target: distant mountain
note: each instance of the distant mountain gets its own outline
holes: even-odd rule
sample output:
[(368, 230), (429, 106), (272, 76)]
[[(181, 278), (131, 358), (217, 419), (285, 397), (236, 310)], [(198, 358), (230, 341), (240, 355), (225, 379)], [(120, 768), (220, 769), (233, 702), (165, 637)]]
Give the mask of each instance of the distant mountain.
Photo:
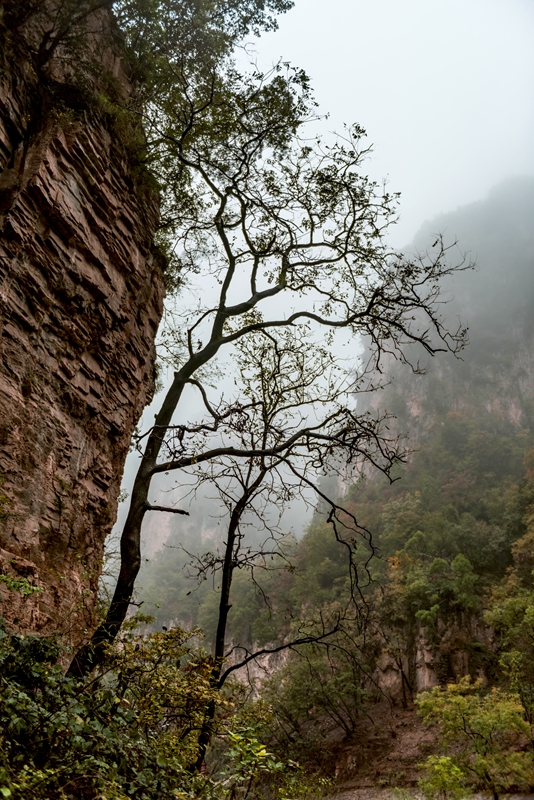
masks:
[(371, 400), (371, 405), (386, 408), (398, 416), (401, 431), (408, 424), (411, 438), (420, 437), (431, 424), (435, 415), (455, 411), (471, 414), (497, 413), (519, 427), (530, 426), (534, 416), (534, 177), (518, 177), (506, 181), (493, 188), (487, 198), (438, 217), (422, 226), (408, 252), (424, 252), (440, 233), (448, 245), (458, 244), (449, 251), (449, 262), (460, 263), (464, 254), (476, 262), (476, 268), (458, 274), (444, 283), (444, 297), (449, 300), (442, 312), (451, 327), (461, 321), (469, 326), (469, 344), (459, 361), (447, 353), (426, 360), (427, 374), (419, 377), (392, 361), (385, 366), (392, 385)]

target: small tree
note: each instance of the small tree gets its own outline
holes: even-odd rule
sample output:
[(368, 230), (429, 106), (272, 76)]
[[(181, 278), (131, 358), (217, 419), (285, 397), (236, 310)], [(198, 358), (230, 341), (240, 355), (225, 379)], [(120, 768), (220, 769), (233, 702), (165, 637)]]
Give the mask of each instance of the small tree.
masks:
[(431, 756), (426, 765), (429, 772), (428, 785), (437, 788), (441, 774), (444, 789), (446, 776), (457, 790), (462, 780), (471, 783), (476, 787), (492, 792), (494, 799), (498, 800), (499, 794), (513, 787), (527, 791), (534, 781), (534, 765), (532, 752), (521, 750), (530, 734), (530, 726), (525, 720), (524, 709), (517, 695), (493, 689), (488, 693), (484, 692), (480, 681), (472, 683), (467, 676), (457, 684), (450, 684), (445, 691), (438, 687), (421, 695), (417, 701), (419, 711), (426, 723), (439, 725), (442, 745), (451, 748), (450, 761), (447, 765)]
[[(200, 576), (219, 575), (220, 595), (215, 638), (212, 677), (214, 688), (220, 689), (229, 675), (259, 656), (315, 642), (329, 643), (346, 617), (358, 612), (355, 594), (373, 549), (369, 533), (359, 526), (355, 518), (323, 494), (317, 479), (318, 472), (335, 468), (334, 458), (343, 453), (350, 459), (356, 450), (387, 470), (397, 454), (385, 437), (381, 437), (375, 420), (357, 415), (342, 403), (348, 384), (331, 374), (339, 372), (328, 349), (307, 343), (298, 330), (285, 330), (276, 337), (262, 330), (239, 340), (236, 346), (236, 380), (247, 403), (221, 403), (215, 408), (209, 401), (201, 384), (193, 381), (202, 396), (209, 420), (190, 426), (174, 426), (164, 445), (167, 458), (176, 460), (192, 453), (210, 449), (210, 439), (214, 439), (209, 461), (191, 466), (186, 472), (190, 491), (206, 483), (216, 487), (222, 506), (227, 508), (228, 522), (222, 552), (206, 553), (194, 561)], [(280, 521), (284, 507), (305, 491), (312, 489), (326, 506), (337, 538), (348, 556), (347, 569), (352, 589), (345, 605), (321, 620), (310, 610), (311, 619), (285, 627), (278, 642), (254, 651), (248, 642), (235, 638), (230, 652), (226, 652), (232, 582), (236, 570), (246, 570), (260, 592), (264, 593), (256, 574), (273, 569), (294, 568), (290, 561), (286, 540)], [(210, 738), (215, 706), (213, 702), (207, 710), (205, 727), (201, 734), (200, 763)], [(221, 441), (231, 443), (236, 451), (218, 454), (216, 445)], [(234, 661), (223, 670), (224, 660), (234, 655)], [(246, 533), (252, 524), (255, 530), (254, 541)]]
[(425, 796), (434, 800), (460, 800), (467, 795), (466, 775), (450, 756), (433, 756), (428, 757), (424, 765), (427, 775), (417, 783)]
[(519, 498), (523, 524), (527, 532), (512, 544), (513, 565), (509, 569), (500, 584), (494, 587), (485, 616), (485, 621), (495, 630), (497, 637), (500, 666), (511, 688), (518, 693), (524, 706), (527, 718), (531, 725), (534, 724), (534, 644), (532, 634), (534, 619), (534, 561), (533, 556), (534, 534), (534, 449), (530, 448), (525, 455), (524, 462), (527, 469)]

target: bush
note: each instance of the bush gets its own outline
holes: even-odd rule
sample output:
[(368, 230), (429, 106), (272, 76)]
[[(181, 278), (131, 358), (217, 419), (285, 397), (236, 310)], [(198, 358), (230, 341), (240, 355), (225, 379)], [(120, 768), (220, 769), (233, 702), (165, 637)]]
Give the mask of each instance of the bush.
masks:
[[(105, 671), (96, 678), (80, 683), (64, 675), (58, 660), (63, 652), (59, 643), (33, 635), (25, 637), (2, 630), (0, 634), (0, 701), (3, 709), (0, 724), (0, 791), (5, 798), (46, 798), (50, 800), (69, 798), (99, 798), (109, 800), (134, 796), (139, 799), (188, 797), (195, 786), (187, 767), (194, 751), (195, 728), (202, 717), (207, 698), (211, 695), (206, 659), (194, 651), (189, 644), (191, 636), (180, 629), (144, 638), (131, 636), (110, 654)], [(188, 658), (188, 670), (179, 669), (182, 657)]]
[[(0, 629), (0, 798), (19, 800), (115, 800), (171, 800), (191, 798), (206, 800), (272, 796), (282, 800), (310, 796), (310, 789), (297, 763), (273, 757), (256, 737), (255, 729), (235, 708), (240, 696), (239, 686), (219, 692), (212, 685), (212, 661), (197, 644), (200, 631), (187, 632), (178, 628), (145, 636), (135, 634), (131, 626), (117, 646), (109, 651), (102, 671), (80, 683), (64, 674), (60, 662), (66, 651), (60, 641), (32, 635), (23, 636)], [(194, 767), (198, 754), (198, 735), (211, 701), (217, 702), (217, 764), (215, 774), (199, 774)]]
[(429, 776), (425, 783), (429, 796), (457, 796), (462, 786), (471, 783), (477, 788), (492, 792), (495, 799), (500, 792), (515, 789), (527, 792), (534, 783), (534, 760), (532, 751), (524, 749), (531, 739), (531, 729), (525, 718), (525, 711), (517, 694), (493, 688), (490, 692), (485, 692), (480, 681), (472, 683), (468, 676), (456, 684), (450, 684), (445, 690), (438, 687), (421, 695), (417, 701), (420, 713), (425, 721), (440, 726), (440, 747), (449, 748), (450, 759), (430, 757), (424, 765)]

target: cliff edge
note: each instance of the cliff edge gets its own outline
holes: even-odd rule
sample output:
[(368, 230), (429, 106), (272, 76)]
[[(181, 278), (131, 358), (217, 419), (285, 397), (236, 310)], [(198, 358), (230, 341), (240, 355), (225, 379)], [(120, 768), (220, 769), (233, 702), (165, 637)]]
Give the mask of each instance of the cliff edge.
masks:
[[(89, 89), (74, 85), (59, 46), (45, 65), (35, 58), (55, 16), (46, 12), (54, 5), (47, 4), (25, 20), (6, 13), (0, 22), (0, 467), (0, 574), (26, 578), (42, 590), (23, 600), (0, 582), (2, 616), (27, 631), (69, 631), (75, 640), (92, 624), (104, 544), (115, 518), (122, 471), (134, 427), (153, 391), (154, 341), (161, 315), (164, 291), (161, 259), (152, 243), (158, 220), (157, 193), (141, 179), (133, 180), (134, 166), (128, 147), (118, 136), (116, 121), (97, 101), (94, 81)], [(126, 97), (131, 89), (119, 56), (107, 46), (93, 49), (95, 70), (112, 77)], [(86, 16), (93, 42), (97, 42), (107, 11)]]

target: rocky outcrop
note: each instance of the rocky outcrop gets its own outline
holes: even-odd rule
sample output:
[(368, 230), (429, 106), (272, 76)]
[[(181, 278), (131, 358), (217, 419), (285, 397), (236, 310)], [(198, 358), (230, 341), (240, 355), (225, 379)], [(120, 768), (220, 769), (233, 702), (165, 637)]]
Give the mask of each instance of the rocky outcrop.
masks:
[(485, 681), (494, 666), (493, 631), (476, 616), (460, 613), (449, 618), (446, 623), (439, 621), (434, 631), (418, 625), (414, 628), (406, 627), (402, 641), (397, 648), (385, 645), (377, 661), (374, 679), (382, 694), (389, 699), (394, 706), (409, 707), (419, 693), (431, 690), (436, 686), (459, 682), (466, 675)]
[[(162, 312), (163, 286), (161, 259), (152, 245), (159, 213), (155, 191), (132, 179), (133, 165), (127, 147), (120, 141), (113, 118), (54, 75), (55, 96), (30, 59), (39, 20), (34, 27), (27, 25), (13, 34), (3, 27), (3, 62), (0, 74), (0, 479), (0, 573), (24, 577), (43, 590), (24, 599), (0, 583), (4, 598), (0, 613), (28, 631), (68, 630), (75, 639), (91, 623), (105, 540), (115, 518), (122, 471), (133, 429), (153, 390), (154, 340)], [(106, 50), (108, 65), (126, 95), (130, 89), (117, 56)]]

